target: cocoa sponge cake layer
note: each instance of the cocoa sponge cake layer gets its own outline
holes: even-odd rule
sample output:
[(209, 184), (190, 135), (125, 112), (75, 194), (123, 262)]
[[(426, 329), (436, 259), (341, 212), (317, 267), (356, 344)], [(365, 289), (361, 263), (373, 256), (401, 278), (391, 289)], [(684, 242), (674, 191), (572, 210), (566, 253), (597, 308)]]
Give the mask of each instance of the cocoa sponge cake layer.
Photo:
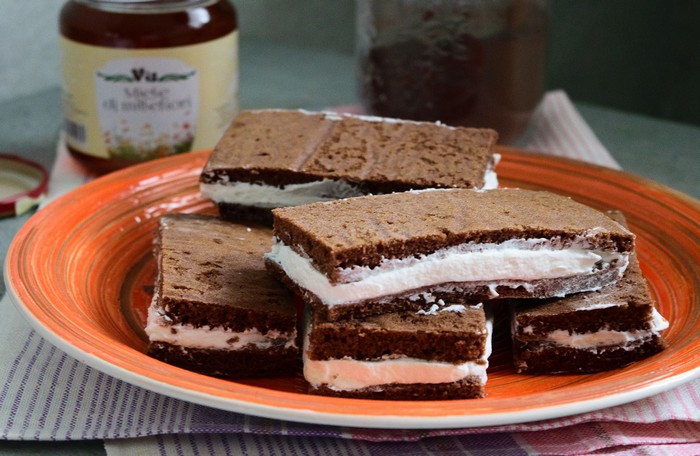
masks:
[(377, 360), (389, 358), (404, 357), (452, 363), (458, 363), (482, 358), (485, 354), (488, 335), (485, 312), (482, 304), (473, 305), (449, 304), (439, 303), (426, 310), (398, 312), (370, 316), (362, 319), (352, 319), (340, 321), (329, 321), (316, 313), (311, 316), (312, 331), (309, 336), (308, 358), (315, 360), (350, 358), (360, 360)]
[(294, 372), (299, 364), (295, 302), (293, 296), (265, 270), (262, 257), (269, 248), (271, 229), (259, 226), (246, 226), (223, 221), (211, 216), (188, 214), (170, 214), (161, 217), (155, 241), (158, 272), (154, 296), (149, 311), (146, 333), (149, 337), (149, 355), (169, 363), (210, 375), (237, 377), (286, 374)]
[(600, 288), (619, 279), (623, 273), (634, 245), (634, 235), (599, 211), (553, 193), (513, 189), (481, 191), (452, 189), (422, 191), (349, 199), (274, 210), (274, 239), (272, 251), (266, 255), (266, 266), (332, 319), (390, 311), (394, 308), (420, 308), (437, 299), (453, 302), (479, 301), (496, 297), (551, 297)]
[(492, 150), (498, 138), (494, 130), (452, 127), (434, 123), (407, 121), (375, 117), (293, 110), (255, 110), (239, 114), (217, 145), (202, 172), (200, 181), (203, 195), (218, 203), (222, 216), (229, 218), (270, 218), (270, 209), (367, 194), (377, 194), (427, 188), (495, 188), (498, 184), (494, 168), (498, 159)]

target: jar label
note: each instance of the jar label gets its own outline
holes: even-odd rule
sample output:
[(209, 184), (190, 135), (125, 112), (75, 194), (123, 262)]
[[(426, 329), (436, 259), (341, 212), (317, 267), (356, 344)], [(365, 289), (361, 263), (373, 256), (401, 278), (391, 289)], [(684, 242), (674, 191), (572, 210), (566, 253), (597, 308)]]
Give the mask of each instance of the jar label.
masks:
[(118, 49), (87, 45), (62, 38), (64, 133), (68, 145), (86, 154), (98, 157), (127, 160), (145, 160), (203, 148), (213, 147), (238, 111), (237, 31), (224, 37), (207, 43), (180, 47), (153, 49)]
[(197, 70), (176, 59), (152, 58), (114, 59), (95, 73), (95, 92), (100, 131), (109, 156), (113, 158), (136, 160), (158, 157), (191, 150), (195, 132), (198, 110), (198, 77)]

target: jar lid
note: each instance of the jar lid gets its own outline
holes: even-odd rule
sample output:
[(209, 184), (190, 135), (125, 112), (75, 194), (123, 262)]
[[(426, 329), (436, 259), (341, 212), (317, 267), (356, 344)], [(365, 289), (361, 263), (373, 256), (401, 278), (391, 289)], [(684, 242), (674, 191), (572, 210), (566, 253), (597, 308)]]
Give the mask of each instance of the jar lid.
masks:
[(48, 173), (40, 164), (14, 155), (0, 154), (0, 217), (17, 216), (37, 206), (46, 197), (48, 186)]

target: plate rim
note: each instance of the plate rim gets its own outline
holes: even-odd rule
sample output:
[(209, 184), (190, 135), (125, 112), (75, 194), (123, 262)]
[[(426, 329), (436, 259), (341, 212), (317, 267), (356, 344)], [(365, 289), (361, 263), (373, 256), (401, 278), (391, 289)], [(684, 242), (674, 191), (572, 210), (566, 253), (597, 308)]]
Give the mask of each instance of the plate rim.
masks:
[[(9, 248), (4, 267), (4, 276), (8, 294), (15, 307), (41, 336), (77, 360), (114, 377), (140, 387), (175, 398), (219, 409), (269, 418), (314, 424), (369, 428), (394, 429), (431, 429), (470, 428), (524, 423), (568, 416), (626, 403), (654, 395), (685, 383), (700, 376), (700, 363), (692, 369), (673, 376), (659, 380), (635, 389), (578, 402), (496, 413), (431, 416), (419, 415), (369, 415), (322, 412), (297, 408), (285, 408), (220, 396), (184, 388), (135, 373), (124, 367), (113, 364), (96, 354), (85, 351), (57, 335), (23, 303), (15, 289), (11, 272), (10, 258), (20, 239), (34, 224), (30, 218), (15, 236)], [(700, 202), (687, 195), (640, 176), (572, 159), (520, 151), (514, 148), (500, 147), (500, 151), (509, 154), (535, 156), (546, 161), (560, 161), (571, 162), (578, 166), (610, 172), (649, 187), (653, 187), (700, 209)], [(140, 165), (102, 177), (60, 196), (38, 212), (44, 211), (70, 198), (86, 186), (99, 185), (106, 179), (119, 179), (122, 172), (138, 175), (138, 171), (156, 167), (155, 161), (166, 168), (172, 156)], [(205, 157), (211, 150), (192, 152)], [(296, 396), (301, 393), (288, 393)], [(400, 401), (404, 403), (414, 403), (409, 401)], [(357, 401), (352, 398), (345, 401)]]

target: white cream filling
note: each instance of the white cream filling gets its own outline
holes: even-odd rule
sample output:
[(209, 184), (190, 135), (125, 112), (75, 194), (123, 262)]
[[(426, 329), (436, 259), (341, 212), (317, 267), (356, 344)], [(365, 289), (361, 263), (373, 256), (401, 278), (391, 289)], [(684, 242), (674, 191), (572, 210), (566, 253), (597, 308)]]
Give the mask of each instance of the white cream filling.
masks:
[(499, 188), (499, 183), (497, 175), (495, 168), (501, 160), (501, 155), (494, 152), (493, 156), (494, 162), (488, 166), (484, 176), (484, 185), (477, 190), (491, 190)]
[(603, 309), (613, 307), (617, 307), (622, 305), (622, 303), (616, 302), (610, 302), (608, 303), (602, 303), (587, 305), (589, 306), (581, 307), (577, 308), (577, 311), (587, 311), (592, 310)]
[[(305, 347), (303, 359), (305, 379), (314, 387), (324, 386), (337, 391), (350, 391), (390, 384), (430, 384), (455, 382), (468, 377), (478, 377), (482, 385), (486, 383), (487, 378), (488, 358), (491, 353), (491, 339), (493, 327), (492, 320), (487, 320), (486, 326), (488, 335), (484, 355), (478, 362), (470, 361), (460, 364), (455, 364), (410, 358), (399, 358), (371, 361), (360, 361), (348, 358), (324, 360), (312, 360), (308, 358)], [(308, 347), (308, 335), (305, 339), (305, 346)]]
[(203, 196), (217, 203), (230, 203), (265, 208), (287, 207), (318, 202), (323, 202), (364, 195), (358, 189), (345, 181), (339, 180), (324, 179), (320, 181), (299, 184), (289, 184), (283, 188), (269, 185), (240, 182), (209, 184), (201, 183), (200, 189)]
[(629, 345), (633, 347), (636, 343), (648, 340), (655, 335), (669, 327), (669, 322), (654, 308), (651, 319), (651, 328), (647, 330), (623, 331), (616, 331), (604, 329), (592, 332), (584, 333), (570, 333), (566, 330), (557, 330), (548, 334), (545, 340), (553, 343), (557, 345), (579, 349), (592, 349), (610, 346), (625, 346)]
[[(423, 309), (418, 310), (416, 313), (420, 315), (436, 315), (440, 312), (452, 312), (461, 313), (466, 311), (466, 306), (461, 304), (457, 304), (447, 305), (441, 298), (427, 310)], [(479, 308), (483, 305), (480, 303), (471, 307)]]
[[(365, 195), (357, 187), (344, 180), (323, 179), (318, 181), (296, 184), (289, 184), (281, 187), (255, 183), (221, 181), (217, 183), (200, 183), (200, 189), (202, 196), (217, 203), (226, 203), (265, 208), (288, 207), (360, 196)], [(497, 189), (499, 185), (497, 174), (494, 169), (501, 159), (500, 154), (494, 153), (494, 164), (488, 166), (484, 176), (484, 185), (477, 190), (488, 190)]]
[[(254, 184), (243, 182), (221, 183), (200, 183), (200, 189), (202, 196), (217, 203), (228, 203), (265, 208), (288, 207), (319, 202), (324, 202), (365, 195), (358, 188), (343, 180), (322, 179), (323, 180), (299, 184), (291, 184), (280, 187), (263, 184)], [(489, 190), (498, 188), (498, 180), (497, 175), (491, 167), (484, 176), (485, 185), (478, 190)]]
[(378, 267), (354, 267), (341, 270), (340, 283), (332, 284), (327, 277), (316, 269), (311, 261), (276, 239), (267, 258), (277, 263), (293, 281), (317, 296), (328, 306), (341, 305), (401, 293), (409, 290), (455, 282), (472, 282), (487, 281), (493, 290), (503, 281), (528, 281), (547, 278), (556, 278), (590, 274), (595, 270), (599, 261), (608, 263), (616, 259), (624, 272), (629, 258), (626, 254), (587, 250), (585, 238), (581, 238), (571, 248), (555, 249), (549, 239), (512, 240), (497, 244), (467, 244), (437, 251), (426, 256), (384, 260)]
[(289, 333), (282, 333), (278, 331), (269, 331), (264, 334), (254, 328), (241, 332), (237, 332), (219, 327), (202, 326), (196, 328), (190, 325), (171, 324), (168, 318), (157, 311), (154, 306), (150, 306), (148, 312), (148, 318), (145, 330), (151, 342), (163, 342), (184, 347), (191, 348), (225, 350), (239, 350), (252, 345), (259, 349), (264, 349), (282, 345), (286, 348), (296, 347), (296, 331)]

